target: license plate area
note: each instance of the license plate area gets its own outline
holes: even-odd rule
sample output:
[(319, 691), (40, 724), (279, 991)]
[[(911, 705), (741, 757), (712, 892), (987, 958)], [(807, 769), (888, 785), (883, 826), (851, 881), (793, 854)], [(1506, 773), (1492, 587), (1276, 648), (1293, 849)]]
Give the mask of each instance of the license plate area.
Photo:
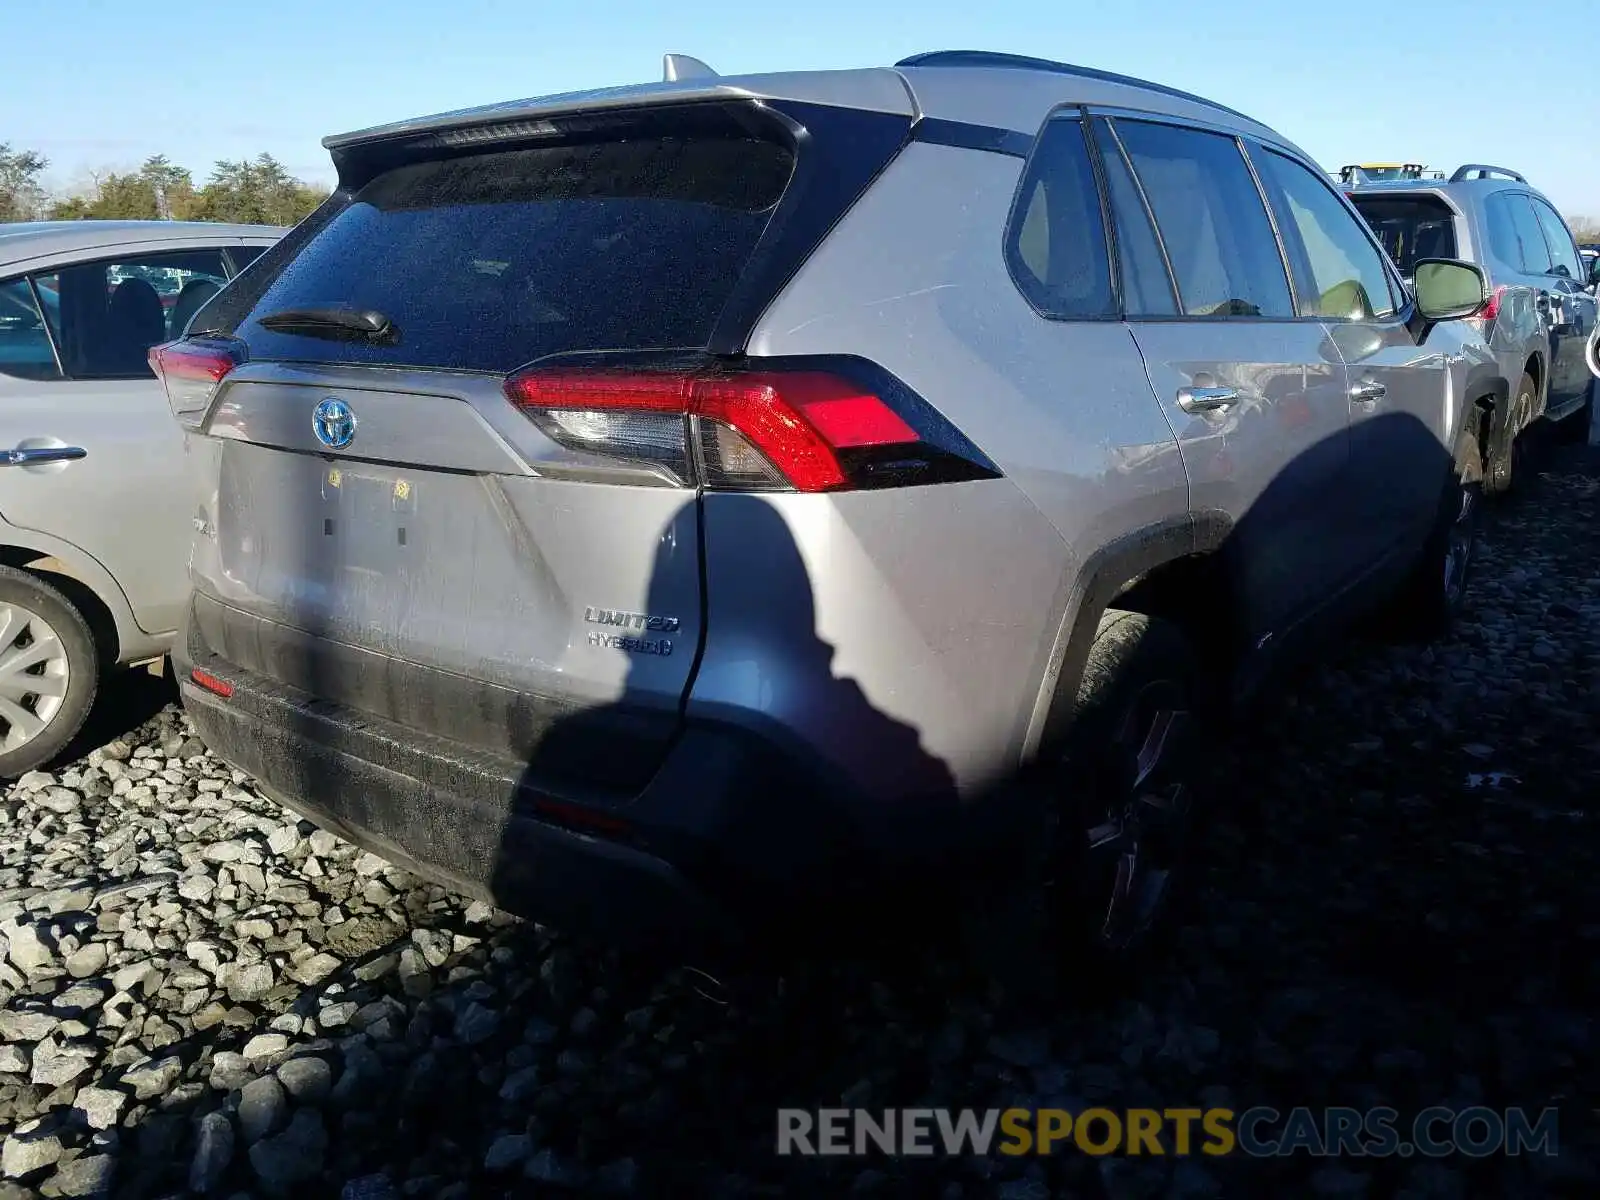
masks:
[(419, 481), (411, 474), (337, 465), (324, 469), (321, 486), (322, 499), (321, 528), (313, 534), (320, 537), (328, 553), (318, 557), (341, 568), (387, 575), (403, 572), (421, 550), (418, 515)]

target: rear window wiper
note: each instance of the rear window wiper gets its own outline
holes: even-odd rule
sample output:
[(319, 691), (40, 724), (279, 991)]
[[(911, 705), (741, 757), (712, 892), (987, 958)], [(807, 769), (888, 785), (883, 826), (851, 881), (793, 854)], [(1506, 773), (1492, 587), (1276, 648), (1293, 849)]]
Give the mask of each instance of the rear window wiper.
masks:
[(342, 340), (360, 341), (382, 345), (394, 345), (400, 341), (400, 331), (388, 316), (377, 311), (332, 307), (285, 308), (258, 318), (256, 323), (271, 331)]

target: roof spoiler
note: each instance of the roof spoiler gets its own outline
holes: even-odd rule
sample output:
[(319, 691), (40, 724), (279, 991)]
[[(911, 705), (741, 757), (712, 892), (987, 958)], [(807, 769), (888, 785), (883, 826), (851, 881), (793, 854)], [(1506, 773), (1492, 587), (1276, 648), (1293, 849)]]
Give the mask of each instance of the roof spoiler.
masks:
[(663, 56), (663, 82), (676, 82), (681, 80), (718, 78), (717, 72), (701, 60), (685, 54), (667, 53)]
[(1526, 178), (1521, 174), (1506, 168), (1483, 164), (1465, 164), (1457, 169), (1449, 179), (1452, 183), (1475, 179), (1487, 179), (1493, 174), (1509, 178), (1519, 183), (1527, 183)]

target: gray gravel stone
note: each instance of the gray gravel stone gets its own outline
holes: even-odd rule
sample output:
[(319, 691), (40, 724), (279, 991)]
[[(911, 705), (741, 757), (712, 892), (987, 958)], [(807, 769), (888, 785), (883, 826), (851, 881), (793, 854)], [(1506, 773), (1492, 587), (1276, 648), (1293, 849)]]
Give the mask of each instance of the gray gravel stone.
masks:
[(532, 1153), (533, 1145), (532, 1140), (526, 1133), (501, 1136), (492, 1143), (484, 1159), (484, 1169), (496, 1173), (506, 1171), (521, 1164)]
[(37, 1044), (33, 1051), (30, 1077), (33, 1083), (53, 1087), (72, 1082), (89, 1071), (93, 1065), (96, 1054), (95, 1047), (74, 1043), (62, 1043), (51, 1037)]
[(289, 1047), (289, 1038), (286, 1034), (273, 1032), (256, 1035), (247, 1042), (242, 1051), (244, 1058), (252, 1063), (259, 1063), (284, 1053)]
[(320, 1104), (328, 1098), (333, 1085), (333, 1074), (331, 1066), (325, 1059), (315, 1056), (305, 1056), (290, 1060), (277, 1067), (276, 1076), (290, 1096), (300, 1104)]
[(34, 1010), (18, 1009), (0, 1010), (0, 1039), (10, 1042), (36, 1042), (48, 1036), (60, 1023), (60, 1018), (52, 1013)]
[(40, 1190), (45, 1197), (87, 1197), (107, 1195), (111, 1192), (116, 1169), (116, 1159), (108, 1154), (82, 1156), (61, 1164)]
[(302, 1108), (296, 1111), (288, 1127), (282, 1133), (259, 1142), (249, 1149), (249, 1161), (263, 1188), (275, 1195), (285, 1195), (314, 1178), (321, 1172), (328, 1139), (321, 1117), (316, 1109)]
[(457, 1019), (455, 1026), (455, 1036), (466, 1045), (477, 1045), (493, 1037), (498, 1030), (501, 1018), (499, 1012), (474, 1002), (463, 1008)]
[(126, 1093), (116, 1089), (97, 1087), (83, 1087), (76, 1093), (75, 1106), (83, 1115), (84, 1119), (91, 1129), (102, 1130), (115, 1126), (128, 1098)]
[(226, 1115), (218, 1110), (205, 1115), (199, 1122), (196, 1133), (195, 1146), (188, 1173), (188, 1185), (191, 1191), (202, 1194), (209, 1194), (215, 1190), (232, 1161), (234, 1150), (234, 1129)]
[(21, 1179), (56, 1163), (63, 1154), (62, 1141), (53, 1128), (42, 1120), (37, 1119), (20, 1124), (7, 1136), (0, 1140), (0, 1172), (10, 1179)]
[(281, 1123), (288, 1106), (288, 1100), (283, 1087), (274, 1076), (264, 1076), (250, 1081), (240, 1090), (237, 1114), (240, 1131), (247, 1145), (252, 1145), (275, 1131)]
[(100, 974), (106, 967), (108, 960), (108, 951), (105, 943), (93, 942), (76, 951), (67, 958), (65, 963), (68, 973), (74, 978), (83, 979)]
[(36, 926), (26, 924), (8, 929), (4, 932), (8, 942), (7, 954), (10, 961), (25, 977), (31, 978), (42, 969), (55, 963), (55, 951), (40, 937)]
[(134, 1089), (135, 1097), (140, 1100), (152, 1099), (167, 1091), (183, 1076), (183, 1062), (178, 1056), (169, 1056), (144, 1062), (125, 1073), (122, 1078), (123, 1084)]

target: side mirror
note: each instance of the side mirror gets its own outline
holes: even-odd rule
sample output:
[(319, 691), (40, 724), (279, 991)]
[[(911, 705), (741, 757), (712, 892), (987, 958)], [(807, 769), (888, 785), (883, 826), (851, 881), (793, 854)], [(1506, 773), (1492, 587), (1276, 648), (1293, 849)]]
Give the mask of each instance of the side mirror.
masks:
[(1590, 259), (1587, 280), (1589, 287), (1593, 288), (1600, 284), (1600, 256)]
[(1487, 304), (1490, 294), (1486, 277), (1482, 269), (1474, 264), (1452, 259), (1424, 259), (1416, 262), (1414, 269), (1414, 289), (1418, 312), (1429, 324), (1474, 316)]

